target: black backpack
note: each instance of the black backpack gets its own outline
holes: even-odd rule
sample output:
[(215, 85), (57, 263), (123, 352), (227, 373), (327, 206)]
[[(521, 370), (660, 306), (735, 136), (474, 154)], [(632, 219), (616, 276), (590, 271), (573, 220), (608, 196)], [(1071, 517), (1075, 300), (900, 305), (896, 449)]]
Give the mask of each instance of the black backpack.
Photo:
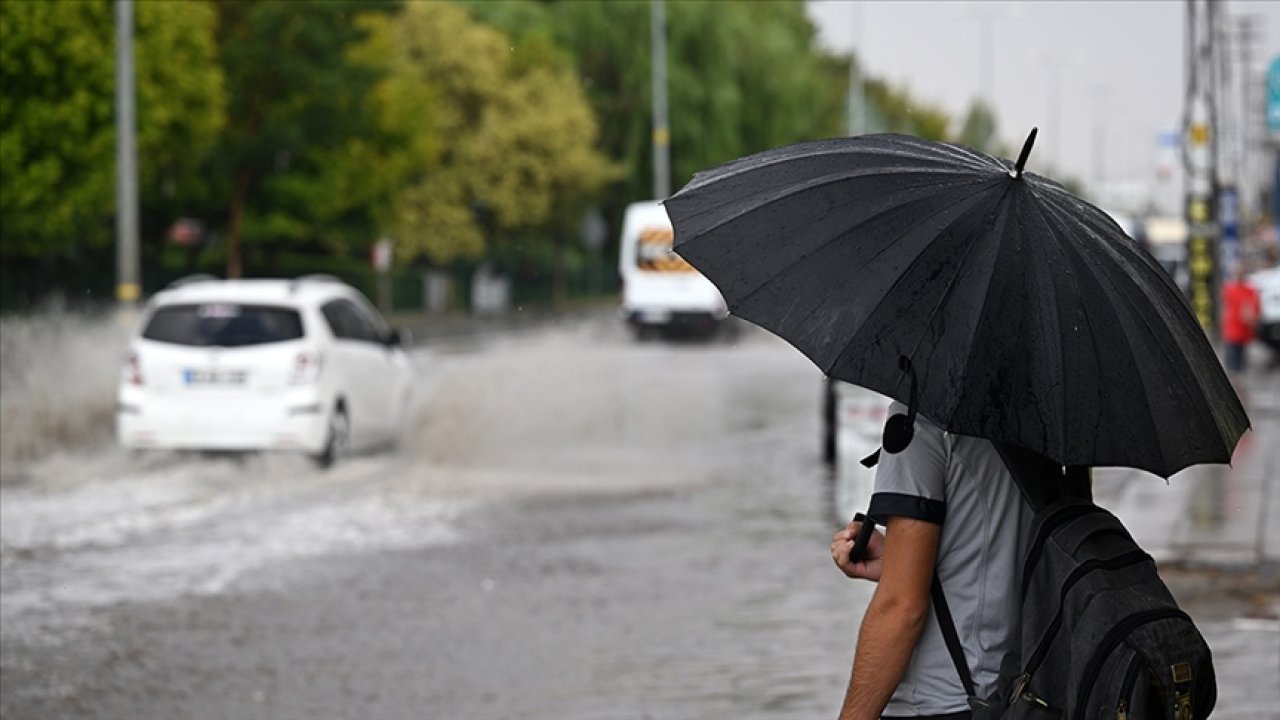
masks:
[(1146, 720), (1197, 720), (1208, 717), (1216, 702), (1216, 682), (1210, 650), (1191, 618), (1181, 610), (1157, 572), (1154, 560), (1141, 549), (1116, 516), (1090, 501), (1087, 474), (1066, 474), (1037, 456), (1011, 447), (996, 445), (1035, 514), (1022, 571), (1020, 651), (1017, 658), (1005, 658), (998, 692), (992, 698), (978, 699), (940, 583), (934, 577), (933, 602), (946, 643), (974, 711), (974, 720), (1036, 718)]

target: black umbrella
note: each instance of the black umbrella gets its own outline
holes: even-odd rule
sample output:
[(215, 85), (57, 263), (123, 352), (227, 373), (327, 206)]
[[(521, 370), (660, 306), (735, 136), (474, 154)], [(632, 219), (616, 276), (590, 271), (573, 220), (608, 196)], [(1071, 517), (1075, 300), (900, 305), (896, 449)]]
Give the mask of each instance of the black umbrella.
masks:
[(951, 431), (1029, 448), (1063, 465), (1132, 466), (1166, 477), (1194, 463), (1226, 463), (1250, 421), (1185, 298), (1163, 269), (1105, 214), (1049, 179), (1021, 171), (1036, 134), (1033, 129), (1017, 164), (959, 146), (898, 135), (874, 135), (803, 143), (756, 154), (702, 172), (664, 203), (675, 227), (674, 249), (719, 287), (733, 313), (788, 340), (828, 374), (908, 403), (918, 381), (915, 409)]

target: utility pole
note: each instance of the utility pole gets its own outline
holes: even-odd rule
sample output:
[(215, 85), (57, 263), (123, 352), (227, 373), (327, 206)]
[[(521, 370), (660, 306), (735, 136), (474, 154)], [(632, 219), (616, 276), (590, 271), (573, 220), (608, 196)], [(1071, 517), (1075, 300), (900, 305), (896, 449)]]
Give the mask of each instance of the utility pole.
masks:
[(991, 6), (978, 6), (973, 8), (978, 21), (979, 29), (980, 83), (980, 99), (994, 115), (995, 111), (993, 50), (994, 46), (992, 35), (995, 12)]
[(116, 47), (116, 144), (117, 156), (116, 179), (116, 230), (117, 268), (116, 299), (122, 306), (133, 307), (140, 295), (140, 281), (136, 132), (135, 110), (136, 106), (135, 79), (133, 56), (134, 0), (115, 0)]
[(1258, 206), (1256, 193), (1258, 189), (1253, 150), (1260, 145), (1255, 142), (1255, 134), (1261, 115), (1254, 100), (1255, 75), (1253, 65), (1253, 49), (1258, 38), (1255, 24), (1256, 16), (1245, 15), (1237, 18), (1238, 27), (1237, 44), (1240, 65), (1239, 74), (1240, 105), (1239, 124), (1240, 132), (1238, 149), (1240, 162), (1238, 182), (1240, 193), (1242, 213), (1247, 217), (1252, 215), (1254, 210)]
[(851, 7), (853, 14), (853, 46), (850, 52), (849, 89), (847, 107), (847, 131), (849, 136), (856, 136), (868, 132), (867, 121), (867, 106), (865, 76), (857, 51), (862, 48), (862, 9), (860, 4), (854, 3)]
[(1218, 228), (1216, 224), (1217, 158), (1214, 44), (1216, 22), (1215, 3), (1211, 0), (1186, 0), (1186, 104), (1184, 110), (1184, 163), (1187, 181), (1185, 209), (1188, 227), (1187, 254), (1190, 277), (1189, 299), (1192, 308), (1203, 328), (1210, 334), (1216, 333), (1219, 245)]
[(1095, 199), (1110, 204), (1110, 200), (1107, 196), (1108, 190), (1107, 185), (1108, 179), (1106, 147), (1106, 134), (1108, 117), (1109, 92), (1108, 88), (1101, 84), (1096, 84), (1093, 88), (1095, 107), (1093, 115), (1094, 123), (1092, 130), (1092, 159), (1094, 188), (1092, 193)]
[(670, 134), (668, 125), (665, 8), (664, 0), (650, 0), (651, 20), (651, 75), (653, 115), (652, 143), (653, 147), (653, 185), (654, 199), (661, 200), (670, 196)]
[(1048, 165), (1055, 168), (1061, 161), (1059, 149), (1063, 127), (1060, 121), (1060, 92), (1061, 76), (1059, 62), (1056, 56), (1047, 56), (1044, 62), (1048, 76), (1046, 84), (1046, 95), (1047, 103), (1045, 123), (1049, 142)]

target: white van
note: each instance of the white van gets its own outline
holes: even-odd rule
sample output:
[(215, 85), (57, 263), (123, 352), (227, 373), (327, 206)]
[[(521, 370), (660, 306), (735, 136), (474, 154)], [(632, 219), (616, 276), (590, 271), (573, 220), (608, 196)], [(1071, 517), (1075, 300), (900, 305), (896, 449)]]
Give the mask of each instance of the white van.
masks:
[(621, 314), (638, 336), (650, 329), (691, 331), (710, 334), (716, 331), (727, 317), (727, 307), (717, 288), (694, 268), (672, 251), (674, 232), (665, 208), (658, 202), (638, 202), (628, 206), (624, 216), (620, 241), (619, 271), (622, 282)]

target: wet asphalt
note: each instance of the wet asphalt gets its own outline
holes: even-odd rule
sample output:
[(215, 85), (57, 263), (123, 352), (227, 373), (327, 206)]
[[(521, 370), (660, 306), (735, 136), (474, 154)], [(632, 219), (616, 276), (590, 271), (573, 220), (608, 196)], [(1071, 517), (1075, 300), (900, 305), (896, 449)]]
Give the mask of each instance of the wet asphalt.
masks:
[[(398, 452), (355, 458), (324, 474), (293, 458), (130, 457), (106, 446), (57, 457), (24, 468), (0, 484), (0, 715), (9, 718), (405, 718), (790, 718), (835, 717), (870, 587), (846, 580), (832, 568), (826, 548), (836, 523), (830, 475), (820, 460), (821, 375), (792, 348), (761, 332), (749, 330), (730, 340), (635, 343), (607, 313), (539, 329), (427, 345), (416, 357), (421, 379), (417, 416)], [(1174, 584), (1218, 632), (1209, 639), (1231, 662), (1215, 718), (1280, 718), (1280, 623), (1269, 619), (1269, 580), (1235, 568), (1185, 567)], [(1237, 587), (1230, 604), (1204, 586)]]

